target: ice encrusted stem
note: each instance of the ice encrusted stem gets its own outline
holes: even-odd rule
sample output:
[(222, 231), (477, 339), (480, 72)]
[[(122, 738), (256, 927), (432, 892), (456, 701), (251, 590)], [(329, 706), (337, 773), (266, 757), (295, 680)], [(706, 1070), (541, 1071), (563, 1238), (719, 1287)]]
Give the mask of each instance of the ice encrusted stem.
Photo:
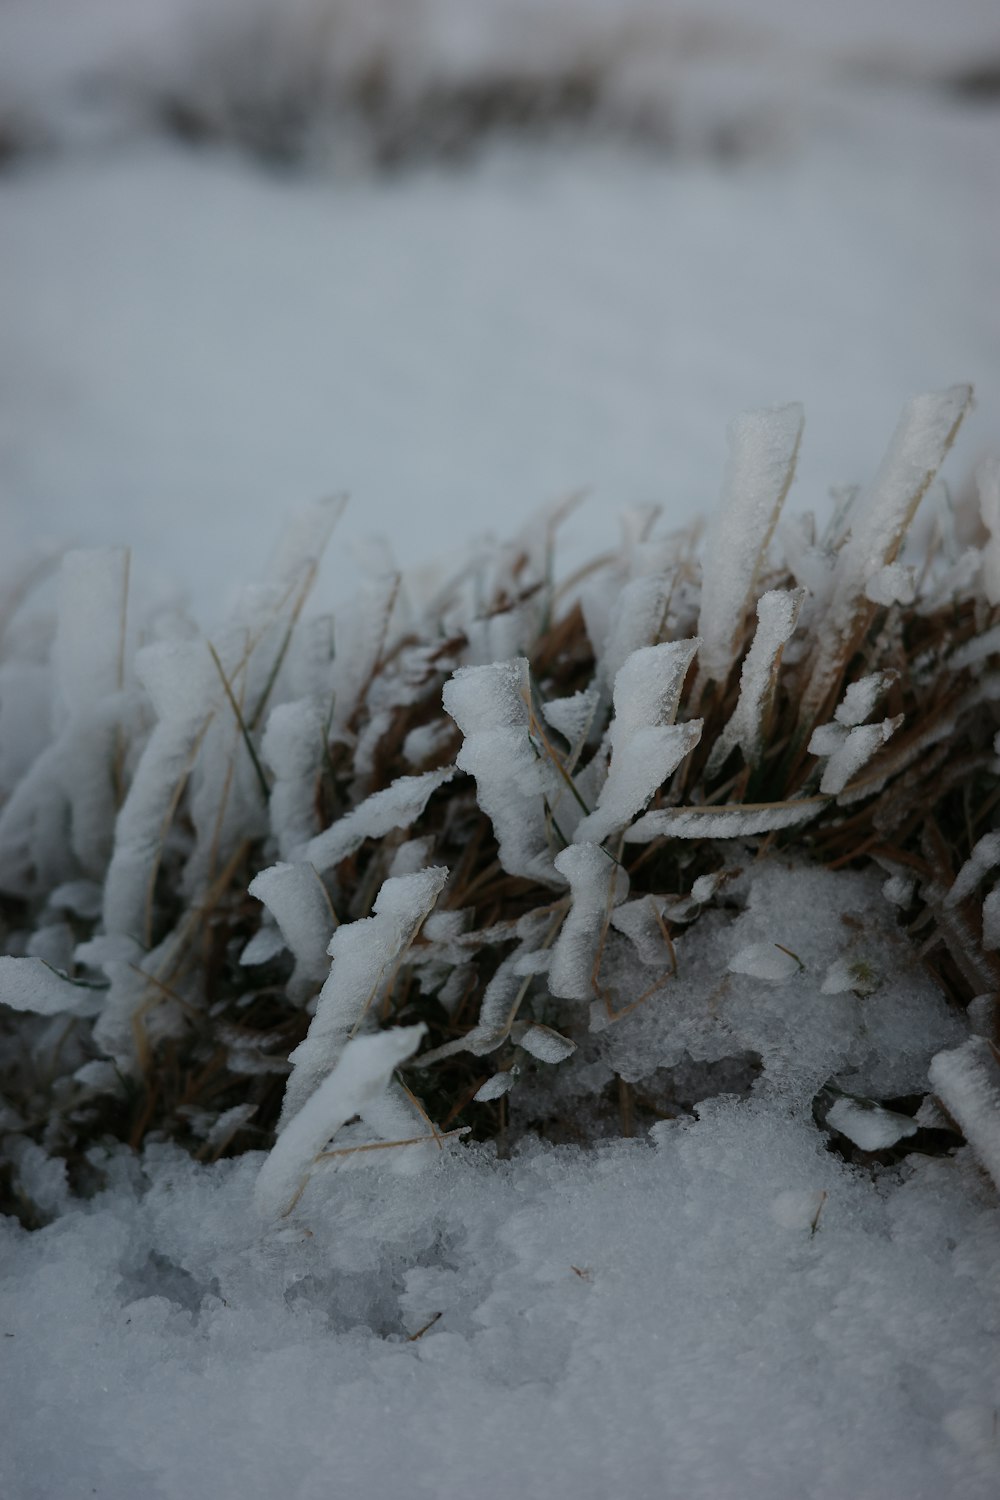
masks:
[(749, 412), (736, 419), (729, 428), (729, 455), (719, 507), (707, 534), (703, 557), (701, 602), (698, 629), (703, 642), (700, 655), (701, 674), (711, 681), (724, 682), (738, 654), (745, 618), (753, 602), (753, 591), (794, 475), (804, 422), (803, 408), (798, 402), (779, 407)]
[(853, 507), (851, 532), (838, 557), (826, 619), (816, 621), (814, 650), (800, 710), (799, 733), (803, 739), (828, 707), (847, 664), (858, 648), (879, 606), (870, 600), (867, 587), (880, 571), (893, 563), (920, 502), (933, 481), (972, 403), (972, 386), (958, 384), (943, 391), (914, 397), (905, 407), (873, 484)]

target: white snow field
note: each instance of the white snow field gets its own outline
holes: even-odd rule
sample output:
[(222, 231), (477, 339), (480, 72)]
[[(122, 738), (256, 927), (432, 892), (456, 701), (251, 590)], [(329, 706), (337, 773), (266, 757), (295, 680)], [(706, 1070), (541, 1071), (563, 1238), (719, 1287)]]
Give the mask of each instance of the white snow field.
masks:
[[(996, 712), (1000, 554), (1000, 111), (990, 83), (1000, 58), (996, 5), (614, 0), (231, 0), (201, 8), (185, 0), (0, 0), (0, 239), (0, 1132), (16, 1216), (0, 1217), (0, 1495), (5, 1500), (459, 1500), (993, 1500), (1000, 1489), (1000, 1065), (996, 1058), (999, 836), (981, 836), (949, 888), (921, 889), (939, 930), (965, 932), (978, 993), (965, 1014), (950, 1003), (909, 935), (920, 861), (831, 869), (773, 849), (766, 835), (865, 798), (882, 748), (950, 770), (937, 729), (914, 748), (895, 708), (896, 668), (859, 675), (827, 705), (839, 650), (877, 609), (973, 610), (975, 630), (918, 662), (930, 695), (954, 678), (953, 715)], [(202, 1161), (154, 1130), (138, 1153), (105, 1135), (67, 1178), (60, 1133), (106, 1109), (132, 1110), (152, 1044), (185, 1036), (185, 1014), (217, 1008), (222, 1060), (235, 1078), (276, 1074), (285, 1089), (276, 1144), (216, 1161), (256, 1107), (188, 1109)], [(428, 150), (388, 171), (374, 163), (370, 124), (340, 102), (376, 55), (414, 121), (454, 88), (596, 68), (593, 116), (539, 133), (500, 127), (457, 163)], [(235, 968), (288, 961), (282, 1001), (306, 1035), (277, 1058), (175, 962), (218, 870), (246, 839), (263, 852), (249, 891), (264, 915)], [(482, 1108), (505, 1101), (498, 1141), (438, 1136), (406, 1087), (424, 1026), (370, 1026), (402, 966), (454, 1017), (481, 944), (499, 959), (463, 1048), (483, 1065)], [(696, 701), (732, 673), (755, 606), (757, 630), (707, 766), (760, 768), (779, 668), (815, 698), (808, 792), (786, 803), (689, 807), (673, 774), (702, 740)], [(559, 571), (619, 549), (579, 591), (596, 673), (580, 693), (537, 704), (524, 657), (548, 607), (546, 530), (533, 515), (585, 486), (558, 550)], [(497, 870), (531, 883), (546, 903), (482, 934), (452, 908), (427, 804), (458, 785), (458, 822), (480, 807), (495, 831)], [(299, 160), (263, 164), (232, 125), (236, 44), (249, 23), (279, 95), (314, 62), (320, 90)], [(381, 737), (436, 670), (448, 681), (402, 745), (406, 774), (371, 792)], [(668, 838), (683, 892), (631, 898), (623, 864)], [(202, 106), (214, 127), (197, 149), (162, 128), (165, 96)], [(315, 788), (329, 746), (347, 756), (343, 806), (326, 827)], [(176, 880), (183, 918), (152, 947), (158, 875)], [(18, 593), (34, 562), (69, 544), (57, 581)], [(913, 497), (945, 456), (905, 552), (895, 555)], [(475, 538), (521, 530), (526, 569)], [(709, 522), (699, 583), (680, 526)], [(854, 481), (865, 487), (850, 519), (825, 525)], [(690, 879), (697, 841), (711, 840), (713, 872)], [(985, 742), (976, 773), (996, 779), (1000, 743)], [(300, 624), (299, 610), (334, 522), (327, 558)], [(554, 768), (539, 722), (568, 755)], [(151, 1006), (147, 977), (171, 973)]]

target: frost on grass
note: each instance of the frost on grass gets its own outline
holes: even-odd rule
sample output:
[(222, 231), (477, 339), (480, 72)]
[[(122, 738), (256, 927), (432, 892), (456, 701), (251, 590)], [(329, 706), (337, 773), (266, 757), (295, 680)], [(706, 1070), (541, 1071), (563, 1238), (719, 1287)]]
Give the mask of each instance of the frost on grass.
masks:
[[(991, 595), (996, 531), (986, 472), (982, 520), (938, 511), (904, 555), (904, 526), (968, 401), (952, 391), (909, 408), (878, 480), (821, 534), (808, 516), (775, 527), (799, 441), (798, 409), (754, 415), (735, 427), (724, 514), (700, 557), (692, 534), (662, 532), (651, 507), (627, 514), (618, 550), (563, 587), (554, 578), (553, 513), (505, 546), (477, 546), (463, 565), (400, 580), (383, 565), (329, 615), (305, 607), (337, 505), (307, 511), (264, 577), (206, 637), (181, 614), (124, 609), (121, 553), (71, 560), (54, 620), (28, 589), (10, 605), (0, 672), (0, 1077), (4, 1204), (37, 1233), (0, 1219), (11, 1280), (2, 1313), (21, 1355), (12, 1413), (63, 1403), (71, 1457), (13, 1419), (15, 1464), (54, 1495), (103, 1486), (113, 1465), (123, 1500), (157, 1480), (168, 1494), (320, 1492), (332, 1472), (362, 1472), (370, 1494), (481, 1492), (484, 1472), (532, 1494), (556, 1449), (567, 1494), (618, 1493), (624, 1451), (636, 1486), (717, 1498), (752, 1475), (768, 1493), (865, 1492), (889, 1464), (892, 1492), (985, 1500), (997, 1491), (987, 1299), (995, 1285), (996, 1195), (974, 1160), (1000, 1180), (996, 771), (1000, 726), (1000, 636)], [(150, 1419), (134, 1370), (157, 1369), (156, 1398), (185, 1428)], [(476, 1441), (427, 1447), (441, 1415)]]
[[(693, 534), (662, 529), (654, 506), (627, 512), (619, 548), (564, 585), (556, 577), (553, 538), (565, 504), (504, 545), (477, 545), (462, 564), (400, 578), (380, 554), (329, 614), (308, 603), (339, 501), (306, 509), (265, 571), (207, 636), (176, 611), (147, 616), (128, 595), (125, 553), (71, 555), (58, 582), (56, 619), (23, 590), (0, 668), (0, 753), (5, 1105), (35, 1143), (77, 1165), (108, 1128), (136, 1145), (158, 1132), (204, 1154), (280, 1143), (359, 1040), (424, 1025), (427, 1043), (369, 1099), (347, 1147), (428, 1137), (431, 1119), (480, 1134), (575, 1131), (584, 1140), (676, 1108), (653, 1091), (645, 1104), (613, 1091), (667, 1070), (692, 1108), (712, 1090), (705, 1069), (722, 1068), (735, 1088), (773, 1088), (805, 1109), (826, 1087), (890, 1112), (893, 1097), (926, 1091), (929, 1056), (962, 1043), (962, 1007), (1000, 989), (1000, 897), (989, 777), (996, 772), (1000, 630), (991, 611), (992, 469), (980, 474), (981, 516), (951, 518), (943, 492), (927, 492), (929, 547), (904, 534), (969, 402), (962, 387), (910, 403), (873, 486), (853, 493), (825, 532), (809, 517), (780, 519), (803, 430), (798, 407), (753, 413), (734, 424), (721, 510), (700, 552)], [(917, 983), (895, 930), (909, 924), (936, 978)], [(864, 903), (855, 903), (852, 865), (869, 863)]]

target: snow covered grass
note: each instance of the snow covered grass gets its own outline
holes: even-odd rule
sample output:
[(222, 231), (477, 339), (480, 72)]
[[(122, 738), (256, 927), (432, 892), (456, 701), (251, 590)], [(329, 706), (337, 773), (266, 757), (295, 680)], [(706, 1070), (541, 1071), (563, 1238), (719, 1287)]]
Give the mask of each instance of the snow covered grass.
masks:
[(69, 552), (8, 581), (0, 665), (0, 1062), (7, 1283), (0, 1300), (18, 1371), (10, 1399), (69, 1400), (70, 1453), (42, 1458), (29, 1422), (7, 1452), (6, 1493), (61, 1494), (82, 1477), (109, 1493), (323, 1494), (338, 1464), (356, 1494), (383, 1495), (407, 1475), (413, 1492), (546, 1495), (679, 1494), (712, 1497), (894, 1493), (986, 1497), (997, 1480), (996, 1235), (1000, 1116), (997, 798), (1000, 630), (995, 599), (995, 466), (955, 500), (935, 477), (972, 401), (962, 385), (908, 403), (872, 484), (849, 493), (828, 526), (786, 511), (803, 428), (796, 406), (748, 414), (733, 424), (718, 521), (706, 533), (664, 531), (654, 508), (625, 513), (619, 549), (562, 577), (557, 543), (574, 505), (555, 506), (505, 546), (479, 545), (455, 572), (370, 575), (328, 615), (308, 602), (342, 502), (310, 506), (210, 637), (176, 608), (141, 609), (123, 549)]

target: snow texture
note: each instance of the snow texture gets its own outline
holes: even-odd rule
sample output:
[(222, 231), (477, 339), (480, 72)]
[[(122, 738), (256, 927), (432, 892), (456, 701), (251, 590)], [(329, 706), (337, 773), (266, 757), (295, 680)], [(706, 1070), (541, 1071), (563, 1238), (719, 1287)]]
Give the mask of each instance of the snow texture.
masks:
[(14, 1010), (49, 1016), (65, 1015), (88, 1017), (100, 1012), (102, 998), (100, 992), (72, 983), (38, 956), (18, 957), (0, 956), (0, 1003)]
[[(288, 997), (294, 1003), (302, 1004), (327, 979), (330, 967), (328, 953), (336, 921), (329, 898), (317, 869), (309, 862), (276, 864), (258, 873), (248, 887), (250, 893), (267, 906), (295, 960), (295, 968), (287, 986)], [(270, 954), (262, 954), (256, 961), (263, 961)], [(240, 962), (249, 961), (245, 950)]]

